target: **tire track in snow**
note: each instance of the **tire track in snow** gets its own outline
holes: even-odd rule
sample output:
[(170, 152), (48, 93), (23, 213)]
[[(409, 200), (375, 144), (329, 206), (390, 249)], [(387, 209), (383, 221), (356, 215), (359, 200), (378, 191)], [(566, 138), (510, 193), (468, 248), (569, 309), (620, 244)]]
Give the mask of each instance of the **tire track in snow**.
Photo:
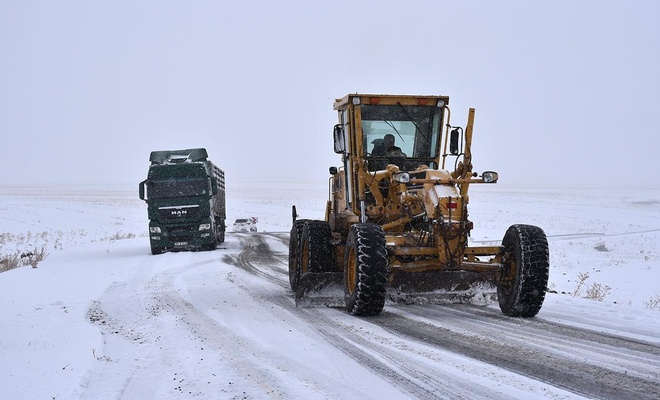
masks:
[[(394, 309), (402, 312), (385, 312), (379, 317), (368, 320), (396, 335), (444, 350), (448, 350), (581, 395), (610, 398), (623, 395), (628, 398), (649, 399), (660, 398), (660, 348), (654, 344), (535, 319), (519, 319), (507, 317), (487, 308), (461, 305), (441, 306), (406, 306)], [(418, 397), (423, 398), (445, 393), (449, 385), (442, 385), (443, 392), (436, 392), (431, 379), (427, 380), (416, 366), (410, 366), (400, 360), (402, 355), (373, 344), (343, 328), (328, 328), (338, 326), (327, 314), (302, 309), (303, 318), (331, 343), (377, 373), (387, 376), (390, 371), (408, 371), (413, 378), (404, 381), (398, 374), (392, 383)], [(277, 280), (281, 286), (289, 287), (283, 278)], [(461, 395), (460, 385), (453, 395)], [(251, 256), (247, 255), (245, 260), (249, 265)]]
[[(660, 232), (660, 229), (650, 229), (648, 230), (644, 230), (625, 232), (614, 233), (594, 232), (581, 233), (561, 234), (547, 235), (548, 240), (561, 240), (582, 239), (586, 239), (604, 237), (629, 236), (630, 235), (640, 235), (650, 233)], [(484, 245), (497, 245), (501, 244), (501, 240), (470, 240), (471, 243), (476, 243)]]
[[(364, 366), (417, 399), (466, 398), (510, 399), (509, 395), (498, 393), (477, 384), (467, 376), (459, 373), (461, 367), (457, 366), (456, 373), (446, 373), (447, 361), (442, 354), (443, 349), (437, 354), (432, 348), (421, 354), (418, 349), (420, 345), (408, 346), (405, 341), (394, 342), (387, 338), (376, 336), (365, 336), (362, 332), (358, 333), (349, 325), (344, 325), (324, 313), (314, 309), (302, 310), (306, 314), (303, 318), (322, 336), (329, 342)], [(373, 317), (368, 320), (372, 321), (382, 317)]]
[(446, 306), (416, 306), (396, 307), (384, 313), (388, 318), (380, 320), (382, 327), (396, 334), (446, 349), (589, 397), (651, 399), (660, 398), (660, 348), (652, 344), (533, 319), (517, 319), (499, 315), (497, 311), (466, 305)]
[[(356, 397), (366, 398), (359, 388), (355, 389), (344, 386), (342, 382), (326, 378), (322, 368), (317, 371), (301, 370), (298, 364), (279, 353), (283, 349), (272, 349), (254, 341), (250, 336), (244, 337), (235, 333), (236, 326), (222, 324), (187, 300), (178, 291), (174, 290), (174, 282), (184, 270), (170, 270), (159, 277), (163, 282), (162, 303), (167, 304), (169, 313), (176, 316), (188, 326), (190, 331), (214, 351), (222, 355), (222, 361), (231, 363), (239, 376), (252, 382), (253, 386), (259, 388), (257, 394), (270, 398), (287, 399), (287, 387), (293, 385), (305, 386), (314, 398), (325, 399), (343, 398), (348, 393), (355, 393)], [(250, 262), (253, 258), (262, 264), (266, 259), (271, 266), (272, 260), (278, 258), (277, 254), (264, 254), (270, 251), (268, 245), (255, 234), (247, 239), (243, 240), (244, 248), (236, 258), (231, 258), (235, 265), (258, 277), (276, 285), (276, 289), (268, 289), (258, 292), (254, 291), (255, 287), (246, 286), (237, 278), (235, 284), (248, 295), (254, 295), (253, 299), (270, 305), (259, 309), (273, 313), (281, 320), (282, 308), (290, 310), (294, 307), (293, 295), (289, 296), (280, 286), (285, 284), (281, 270), (276, 270), (277, 275), (267, 273)], [(279, 375), (283, 371), (298, 371), (283, 381)]]
[[(268, 364), (254, 359), (254, 346), (187, 301), (176, 288), (175, 281), (196, 268), (217, 262), (217, 257), (201, 261), (179, 264), (165, 269), (146, 278), (138, 278), (112, 285), (104, 294), (101, 301), (94, 305), (95, 312), (90, 314), (111, 322), (104, 330), (111, 340), (118, 335), (134, 341), (135, 346), (130, 354), (115, 353), (111, 357), (136, 358), (127, 370), (126, 365), (118, 372), (119, 366), (112, 365), (100, 374), (100, 382), (111, 374), (123, 376), (123, 382), (118, 398), (144, 398), (147, 394), (142, 383), (150, 379), (149, 362), (168, 363), (174, 379), (166, 392), (168, 397), (178, 393), (200, 394), (206, 392), (199, 377), (209, 375), (200, 370), (191, 370), (189, 358), (203, 354), (205, 359), (212, 359), (229, 367), (225, 369), (234, 371), (231, 376), (217, 377), (213, 384), (220, 387), (218, 394), (232, 395), (236, 398), (250, 398), (255, 393), (273, 399), (285, 399), (287, 391), (278, 384), (278, 379), (264, 365)], [(144, 337), (151, 342), (163, 340), (163, 346), (141, 346), (137, 340)], [(133, 333), (136, 328), (144, 334), (135, 339)], [(188, 330), (188, 334), (175, 333), (181, 330)], [(134, 293), (143, 293), (139, 298), (135, 298)], [(247, 393), (239, 388), (248, 388)]]
[[(245, 234), (237, 235), (242, 247), (242, 251), (235, 258), (229, 255), (223, 256), (223, 262), (236, 266), (269, 282), (285, 289), (289, 287), (288, 278), (284, 279), (283, 272), (278, 269), (273, 268), (274, 265), (288, 264), (288, 255), (278, 254), (272, 251), (267, 243), (263, 238), (263, 233), (258, 234)], [(263, 270), (255, 266), (255, 262), (257, 264), (270, 266), (269, 270)]]
[[(90, 305), (87, 314), (88, 320), (99, 327), (102, 335), (103, 349), (94, 355), (101, 363), (86, 379), (81, 398), (111, 397), (116, 398), (142, 398), (156, 395), (144, 383), (154, 379), (150, 363), (156, 360), (164, 361), (170, 359), (175, 365), (176, 349), (172, 350), (165, 344), (157, 347), (154, 343), (164, 343), (171, 333), (163, 329), (161, 318), (167, 311), (169, 306), (162, 296), (165, 287), (161, 277), (174, 273), (206, 265), (216, 261), (211, 260), (167, 266), (168, 256), (146, 256), (135, 268), (135, 274), (125, 281), (116, 282), (109, 286), (99, 298)], [(198, 386), (191, 380), (185, 384), (190, 391), (198, 392)], [(164, 389), (171, 396), (174, 385), (163, 388), (161, 384), (157, 384), (161, 393)], [(116, 388), (116, 393), (107, 393), (112, 388)], [(172, 372), (175, 377), (178, 372)]]
[[(420, 399), (438, 399), (438, 391), (425, 389), (428, 385), (419, 378), (412, 380), (401, 375), (401, 370), (392, 369), (388, 364), (393, 363), (402, 364), (391, 355), (381, 354), (391, 362), (386, 363), (379, 360), (371, 354), (374, 350), (370, 344), (357, 335), (348, 332), (344, 329), (337, 329), (337, 322), (314, 310), (298, 309), (296, 315), (302, 319), (335, 347), (354, 359), (361, 365), (383, 377), (394, 385)], [(292, 291), (289, 295), (288, 277), (278, 270), (271, 266), (268, 272), (254, 265), (261, 264), (264, 259), (263, 251), (270, 251), (259, 234), (240, 237), (244, 249), (236, 260), (236, 264), (250, 272), (266, 280), (279, 286), (283, 289), (282, 294), (270, 296), (269, 301), (283, 308), (295, 309), (295, 304)], [(280, 275), (274, 277), (273, 272)], [(400, 365), (401, 369), (409, 369)], [(432, 381), (431, 377), (425, 378)]]
[[(474, 381), (460, 373), (447, 373), (445, 369), (438, 367), (443, 357), (430, 349), (426, 356), (422, 356), (413, 348), (400, 341), (396, 345), (380, 343), (381, 338), (365, 337), (361, 331), (356, 333), (354, 325), (341, 322), (354, 317), (342, 313), (337, 314), (331, 310), (309, 308), (311, 309), (297, 309), (296, 315), (303, 320), (328, 342), (366, 368), (383, 378), (402, 391), (418, 399), (459, 398), (472, 398), (507, 399), (511, 397), (507, 394), (493, 392), (492, 388), (476, 386)], [(269, 296), (268, 301), (286, 309), (295, 308), (292, 291), (289, 295), (283, 295), (289, 293), (288, 276), (278, 268), (265, 265), (264, 260), (269, 258), (260, 252), (269, 251), (259, 234), (240, 237), (245, 250), (236, 259), (239, 266), (264, 279), (285, 289), (284, 294)], [(377, 320), (383, 317), (376, 317), (368, 321)], [(354, 319), (356, 323), (364, 320)]]
[[(175, 290), (162, 292), (161, 296), (163, 303), (167, 304), (171, 313), (177, 316), (182, 322), (186, 324), (189, 330), (215, 352), (222, 355), (223, 361), (232, 365), (238, 376), (249, 381), (252, 386), (258, 388), (260, 393), (267, 394), (270, 399), (286, 399), (286, 391), (277, 385), (277, 379), (265, 369), (245, 355), (252, 346), (245, 343), (243, 339), (237, 336), (229, 329), (221, 325), (215, 320), (199, 310), (192, 304), (185, 299)], [(176, 276), (166, 277), (170, 286)]]

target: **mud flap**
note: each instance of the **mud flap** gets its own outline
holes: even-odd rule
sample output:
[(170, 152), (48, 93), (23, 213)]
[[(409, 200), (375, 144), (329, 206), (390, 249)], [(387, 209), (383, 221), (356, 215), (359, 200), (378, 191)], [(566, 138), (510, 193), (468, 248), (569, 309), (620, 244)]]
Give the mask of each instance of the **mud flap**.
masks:
[(295, 296), (295, 302), (297, 307), (313, 307), (317, 306), (336, 307), (345, 307), (345, 298), (344, 277), (342, 272), (329, 272), (325, 273), (309, 273), (302, 275), (298, 283)]

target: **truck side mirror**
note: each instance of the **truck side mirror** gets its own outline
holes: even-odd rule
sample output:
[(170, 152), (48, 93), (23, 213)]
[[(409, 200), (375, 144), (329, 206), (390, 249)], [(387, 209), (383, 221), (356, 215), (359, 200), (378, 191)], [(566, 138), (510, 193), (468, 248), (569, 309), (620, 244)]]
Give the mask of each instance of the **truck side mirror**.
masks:
[(215, 195), (218, 193), (217, 180), (215, 177), (212, 177), (211, 180), (211, 186), (212, 194)]
[(346, 149), (344, 133), (342, 126), (338, 124), (334, 126), (333, 134), (334, 142), (334, 152), (338, 154), (343, 154)]
[(459, 128), (455, 128), (451, 131), (450, 136), (450, 153), (453, 155), (458, 155), (459, 153)]
[(139, 183), (139, 197), (141, 200), (145, 200), (145, 186), (146, 180)]

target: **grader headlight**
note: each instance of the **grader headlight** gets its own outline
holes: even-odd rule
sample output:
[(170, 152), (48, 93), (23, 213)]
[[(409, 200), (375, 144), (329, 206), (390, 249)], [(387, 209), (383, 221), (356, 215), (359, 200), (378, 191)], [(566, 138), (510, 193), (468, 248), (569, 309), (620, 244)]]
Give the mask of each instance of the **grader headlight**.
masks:
[(398, 172), (400, 173), (395, 173), (392, 178), (394, 182), (401, 183), (408, 183), (410, 180), (410, 174), (406, 172)]
[(484, 183), (496, 183), (498, 179), (498, 173), (493, 171), (484, 171), (482, 174), (482, 178)]

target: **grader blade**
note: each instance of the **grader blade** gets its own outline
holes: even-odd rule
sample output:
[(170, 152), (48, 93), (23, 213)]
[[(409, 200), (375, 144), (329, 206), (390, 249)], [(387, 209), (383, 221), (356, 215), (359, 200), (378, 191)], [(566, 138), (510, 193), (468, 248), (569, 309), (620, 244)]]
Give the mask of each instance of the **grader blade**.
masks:
[(331, 272), (325, 273), (308, 273), (302, 276), (299, 281), (297, 287), (295, 297), (296, 307), (307, 307), (323, 306), (330, 307), (344, 307), (345, 305), (343, 273)]
[(401, 292), (389, 287), (386, 293), (386, 304), (421, 305), (432, 304), (436, 305), (449, 304), (466, 304), (485, 305), (497, 301), (497, 290), (495, 286), (484, 284), (476, 284), (468, 289), (459, 291), (445, 290), (438, 290), (431, 292)]
[(387, 302), (393, 304), (458, 304), (462, 303), (487, 304), (497, 299), (494, 273), (481, 273), (466, 271), (428, 271), (424, 272), (397, 273), (387, 290), (386, 295)]

